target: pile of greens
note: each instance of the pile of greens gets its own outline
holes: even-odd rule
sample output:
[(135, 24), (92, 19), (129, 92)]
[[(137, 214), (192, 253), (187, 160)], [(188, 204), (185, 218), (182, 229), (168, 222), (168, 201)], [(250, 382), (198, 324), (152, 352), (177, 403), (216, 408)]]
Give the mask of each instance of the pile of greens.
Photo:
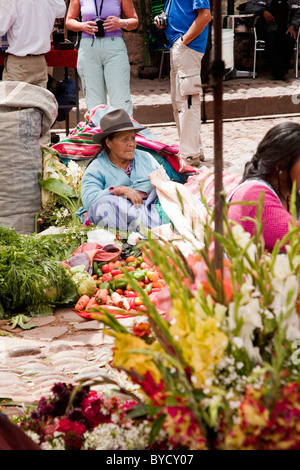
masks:
[(81, 232), (76, 235), (67, 233), (56, 235), (20, 235), (15, 230), (4, 226), (0, 226), (0, 319), (9, 318), (17, 312), (26, 312), (32, 316), (51, 314), (56, 306), (74, 304), (78, 297), (77, 286), (70, 273), (61, 262), (68, 259), (81, 244), (86, 242), (86, 235)]

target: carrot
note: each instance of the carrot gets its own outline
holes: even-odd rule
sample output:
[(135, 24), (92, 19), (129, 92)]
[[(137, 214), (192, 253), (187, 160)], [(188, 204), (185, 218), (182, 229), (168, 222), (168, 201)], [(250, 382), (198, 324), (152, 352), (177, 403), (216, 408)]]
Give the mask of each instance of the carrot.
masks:
[(127, 298), (123, 297), (122, 297), (116, 292), (114, 292), (111, 296), (111, 298), (115, 306), (122, 308), (126, 310), (130, 310), (130, 305)]
[(77, 311), (83, 311), (89, 302), (90, 301), (90, 297), (87, 295), (82, 295), (77, 302), (74, 308), (76, 312)]
[(86, 311), (88, 311), (92, 309), (97, 308), (99, 306), (96, 301), (95, 297), (92, 297), (86, 307)]
[(113, 292), (111, 296), (111, 299), (115, 306), (116, 305), (118, 307), (122, 308), (123, 302), (122, 297), (117, 292)]
[(108, 290), (106, 289), (99, 289), (96, 294), (95, 299), (97, 304), (102, 305), (107, 303)]

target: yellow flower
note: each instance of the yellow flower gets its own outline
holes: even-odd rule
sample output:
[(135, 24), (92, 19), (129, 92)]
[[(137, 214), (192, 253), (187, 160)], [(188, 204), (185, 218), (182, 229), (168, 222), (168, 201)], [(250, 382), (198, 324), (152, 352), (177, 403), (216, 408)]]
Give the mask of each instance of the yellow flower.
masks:
[(268, 423), (269, 417), (269, 412), (265, 407), (265, 409), (261, 411), (256, 407), (252, 405), (248, 404), (244, 404), (243, 409), (244, 418), (249, 425), (250, 426), (256, 427), (260, 428), (256, 431), (260, 432), (262, 428), (266, 427)]
[(161, 381), (162, 377), (153, 360), (153, 356), (151, 355), (139, 353), (132, 353), (131, 350), (138, 349), (153, 351), (153, 348), (145, 343), (145, 341), (140, 338), (130, 334), (124, 333), (116, 333), (115, 338), (114, 363), (115, 367), (121, 367), (129, 371), (135, 371), (143, 376), (144, 376), (148, 370), (157, 384)]
[(214, 368), (223, 356), (228, 343), (228, 337), (218, 329), (216, 318), (208, 317), (204, 320), (198, 320), (194, 331), (189, 330), (187, 323), (183, 320), (184, 315), (178, 318), (170, 328), (172, 336), (178, 337), (184, 358), (187, 363), (192, 369), (196, 387), (202, 387), (207, 379), (212, 376)]

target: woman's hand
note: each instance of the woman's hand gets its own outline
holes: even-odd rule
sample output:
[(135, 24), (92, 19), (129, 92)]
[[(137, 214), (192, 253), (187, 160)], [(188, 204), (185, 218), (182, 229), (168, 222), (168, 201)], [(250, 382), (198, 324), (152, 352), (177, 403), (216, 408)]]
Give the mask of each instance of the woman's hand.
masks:
[(82, 32), (84, 32), (88, 34), (93, 35), (98, 31), (98, 29), (97, 25), (95, 21), (86, 21), (88, 22), (83, 22), (81, 23), (82, 27)]
[(286, 34), (290, 34), (295, 40), (297, 38), (297, 34), (294, 26), (292, 25), (291, 25), (286, 32)]
[(120, 186), (115, 188), (115, 194), (118, 196), (123, 196), (130, 200), (135, 205), (141, 205), (143, 201), (142, 197), (141, 196), (138, 191), (135, 190), (126, 186)]
[(103, 26), (105, 31), (109, 32), (117, 29), (121, 29), (121, 19), (117, 17), (113, 16), (108, 16), (104, 22)]
[(274, 17), (269, 11), (265, 10), (263, 13), (263, 16), (267, 24), (271, 24), (276, 22), (275, 21)]

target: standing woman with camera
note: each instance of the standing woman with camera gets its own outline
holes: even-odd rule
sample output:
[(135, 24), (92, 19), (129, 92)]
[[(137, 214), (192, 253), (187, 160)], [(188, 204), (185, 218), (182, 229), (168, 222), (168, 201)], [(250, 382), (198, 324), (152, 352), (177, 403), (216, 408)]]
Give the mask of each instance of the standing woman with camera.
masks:
[(130, 91), (130, 67), (127, 50), (122, 34), (122, 29), (128, 31), (136, 29), (138, 25), (138, 18), (132, 0), (70, 0), (69, 6), (66, 18), (66, 27), (70, 30), (81, 33), (78, 60), (78, 72), (80, 76), (87, 108), (91, 109), (98, 105), (109, 103), (112, 107), (125, 109), (128, 114), (132, 117), (133, 109)]

